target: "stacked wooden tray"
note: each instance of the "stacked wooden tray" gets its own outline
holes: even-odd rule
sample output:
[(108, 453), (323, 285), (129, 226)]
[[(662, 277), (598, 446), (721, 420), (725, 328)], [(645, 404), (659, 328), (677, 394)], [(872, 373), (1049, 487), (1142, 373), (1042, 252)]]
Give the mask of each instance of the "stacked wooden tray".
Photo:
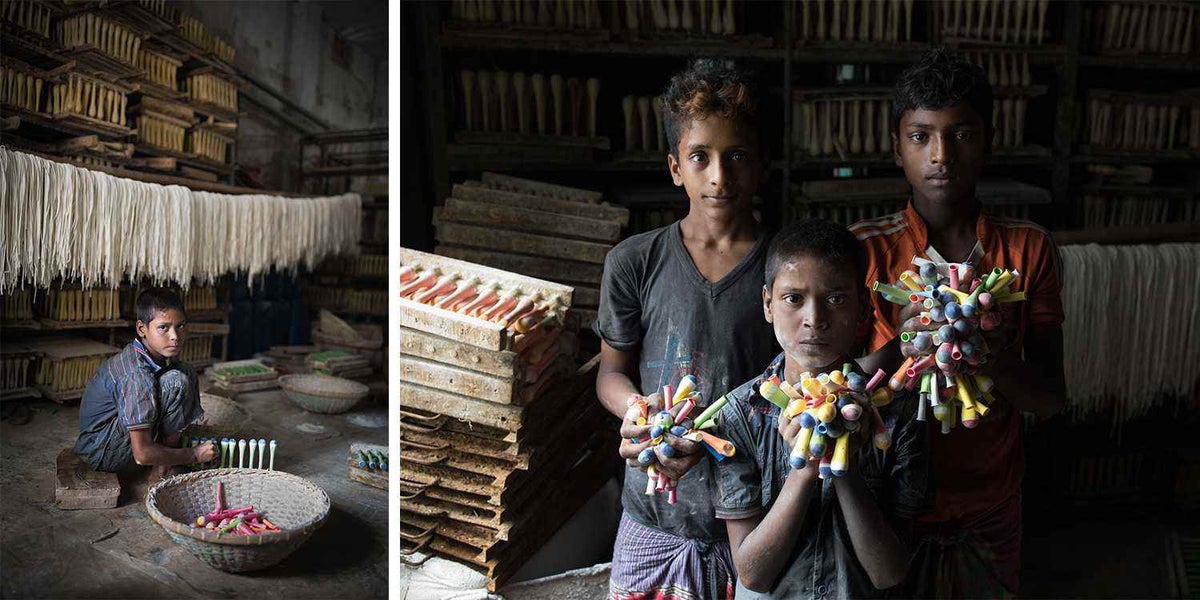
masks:
[(66, 401), (80, 398), (88, 382), (104, 360), (120, 351), (118, 348), (84, 338), (63, 336), (65, 337), (45, 337), (27, 340), (17, 344), (28, 348), (39, 356), (34, 383), (43, 396), (61, 403)]
[(370, 361), (366, 356), (343, 349), (332, 349), (312, 353), (306, 357), (306, 364), (310, 367), (311, 372), (352, 379), (370, 376), (373, 372)]
[(572, 286), (575, 290), (572, 309), (582, 327), (589, 327), (598, 310), (599, 290), (605, 255), (621, 239), (621, 229), (629, 224), (628, 209), (601, 202), (601, 193), (485, 172), (481, 181), (467, 181), (454, 187), (436, 219), (438, 244), (435, 253)]
[(279, 373), (272, 368), (255, 359), (215, 363), (208, 374), (216, 387), (230, 392), (241, 393), (277, 388)]
[(1134, 152), (1154, 152), (1160, 155), (1189, 156), (1189, 151), (1200, 151), (1200, 96), (1190, 90), (1164, 94), (1148, 94), (1099, 89), (1090, 89), (1087, 94), (1087, 126), (1085, 139), (1087, 153)]
[(39, 395), (37, 391), (33, 386), (33, 379), (30, 374), (32, 365), (36, 362), (37, 354), (30, 348), (23, 344), (6, 342), (0, 349), (0, 373), (0, 400), (31, 397), (35, 397)]
[(115, 289), (73, 289), (69, 286), (61, 286), (56, 289), (50, 289), (38, 299), (38, 315), (44, 325), (68, 327), (78, 325), (101, 326), (119, 326), (128, 324), (121, 319), (120, 292)]
[[(785, 209), (785, 214), (793, 220), (805, 218), (823, 218), (848, 226), (858, 221), (877, 218), (902, 210), (910, 197), (910, 185), (902, 178), (854, 178), (844, 179), (806, 181), (793, 187), (793, 199)], [(979, 182), (977, 196), (988, 214), (1027, 219), (1029, 206), (1051, 202), (1051, 193), (1043, 188), (1004, 178), (989, 178)]]
[(12, 290), (6, 294), (0, 295), (0, 302), (3, 306), (2, 313), (3, 319), (6, 326), (12, 326), (15, 322), (30, 323), (34, 318), (33, 303), (34, 289), (25, 288)]
[(361, 451), (365, 453), (373, 453), (377, 456), (382, 456), (386, 461), (389, 449), (386, 445), (371, 444), (358, 442), (351, 442), (348, 460), (348, 478), (384, 490), (388, 489), (388, 469), (379, 465), (371, 468), (370, 463), (365, 467), (359, 465), (358, 453)]
[[(319, 320), (312, 322), (312, 342), (318, 345), (317, 350), (343, 350), (366, 358), (371, 369), (379, 369), (387, 363), (386, 355), (383, 349), (384, 335), (383, 326), (374, 324), (365, 324), (347, 325), (343, 328), (337, 329), (330, 327), (330, 323)], [(354, 334), (350, 334), (351, 329)]]
[[(562, 325), (564, 317), (541, 321), (539, 326), (522, 333), (502, 324), (401, 298), (401, 456), (402, 532), (407, 554), (419, 550), (468, 564), (489, 576), (493, 590), (516, 571), (612, 474), (617, 437), (594, 393), (598, 356), (580, 367), (575, 359), (577, 347), (574, 333)], [(400, 263), (497, 282), (504, 288), (560, 299), (564, 306), (570, 306), (572, 288), (443, 257), (402, 249)]]

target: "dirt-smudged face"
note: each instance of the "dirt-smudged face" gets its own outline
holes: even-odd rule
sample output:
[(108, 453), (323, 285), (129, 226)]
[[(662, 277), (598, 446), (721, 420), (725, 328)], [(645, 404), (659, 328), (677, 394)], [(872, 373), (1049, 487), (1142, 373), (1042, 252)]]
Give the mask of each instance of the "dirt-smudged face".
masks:
[(796, 371), (790, 377), (805, 371), (817, 373), (840, 368), (840, 360), (849, 355), (854, 343), (857, 324), (865, 317), (863, 292), (854, 270), (843, 265), (805, 255), (799, 255), (781, 264), (771, 289), (763, 288), (764, 315), (773, 325), (776, 337)]
[(973, 199), (976, 186), (991, 148), (988, 129), (979, 114), (966, 101), (954, 106), (935, 110), (921, 109), (905, 111), (900, 120), (893, 144), (896, 165), (903, 168), (906, 179), (913, 188), (914, 200), (935, 203), (953, 203)]
[(170, 309), (163, 311), (156, 311), (154, 316), (150, 323), (146, 324), (139, 320), (136, 325), (138, 334), (150, 355), (156, 360), (176, 357), (181, 351), (185, 336), (186, 318), (183, 312), (175, 309)]
[(700, 120), (693, 120), (680, 137), (676, 153), (668, 156), (668, 165), (674, 184), (685, 188), (693, 210), (724, 210), (733, 212), (750, 209), (753, 197), (766, 174), (766, 158), (761, 155), (758, 137), (751, 128), (717, 115), (712, 115)]

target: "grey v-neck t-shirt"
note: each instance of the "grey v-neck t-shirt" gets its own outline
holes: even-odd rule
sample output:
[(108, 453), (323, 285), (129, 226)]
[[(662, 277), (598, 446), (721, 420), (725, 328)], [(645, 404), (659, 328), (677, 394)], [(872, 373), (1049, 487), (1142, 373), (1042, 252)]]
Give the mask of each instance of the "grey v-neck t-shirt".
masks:
[[(761, 372), (780, 351), (771, 326), (764, 319), (762, 304), (766, 252), (771, 235), (764, 233), (747, 255), (718, 282), (708, 282), (696, 267), (684, 245), (679, 223), (630, 237), (611, 250), (606, 258), (601, 288), (599, 312), (592, 329), (614, 349), (637, 352), (641, 391), (646, 396), (669, 384), (675, 386), (687, 373), (696, 377), (704, 406)], [(708, 542), (726, 539), (725, 524), (714, 516), (712, 497), (715, 490), (713, 460), (710, 456), (695, 466), (677, 485), (678, 504), (668, 505), (666, 494), (646, 495), (647, 475), (639, 469), (627, 467), (622, 501), (625, 511), (634, 521), (675, 535)]]

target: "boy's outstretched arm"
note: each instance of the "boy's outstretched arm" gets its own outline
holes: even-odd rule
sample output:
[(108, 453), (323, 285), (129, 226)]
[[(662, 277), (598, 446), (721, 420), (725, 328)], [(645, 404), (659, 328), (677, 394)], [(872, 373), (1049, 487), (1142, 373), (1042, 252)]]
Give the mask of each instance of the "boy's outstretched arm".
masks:
[[(799, 470), (790, 471), (775, 501), (765, 516), (761, 514), (742, 519), (726, 519), (726, 526), (736, 571), (743, 586), (755, 592), (768, 593), (788, 563), (799, 540), (799, 535), (814, 494), (818, 493), (818, 468), (815, 462)], [(778, 427), (788, 446), (792, 446), (800, 429), (799, 420), (794, 418), (790, 423), (781, 421)]]
[(984, 372), (992, 377), (997, 391), (1003, 398), (1008, 399), (1021, 411), (1034, 413), (1040, 418), (1047, 418), (1062, 410), (1065, 405), (1065, 381), (1063, 369), (1063, 342), (1061, 326), (1032, 325), (1027, 328), (1023, 344), (1024, 360), (1016, 350), (997, 353), (989, 367)]
[(845, 520), (855, 554), (867, 573), (873, 585), (880, 590), (890, 588), (904, 579), (909, 561), (909, 552), (889, 524), (856, 468), (852, 468), (845, 476), (833, 478), (839, 505)]
[(175, 448), (155, 442), (150, 429), (138, 429), (129, 431), (133, 456), (137, 464), (142, 465), (169, 466), (207, 462), (215, 457), (215, 451), (211, 443), (202, 444), (193, 448)]

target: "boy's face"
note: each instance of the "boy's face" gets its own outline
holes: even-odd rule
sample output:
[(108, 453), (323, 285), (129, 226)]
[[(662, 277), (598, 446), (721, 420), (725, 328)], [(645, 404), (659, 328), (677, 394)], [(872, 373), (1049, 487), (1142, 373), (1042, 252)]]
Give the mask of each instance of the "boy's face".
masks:
[(842, 265), (801, 254), (781, 264), (772, 288), (763, 290), (764, 312), (767, 321), (772, 323), (777, 340), (788, 356), (801, 371), (821, 372), (849, 354), (854, 343), (858, 324), (866, 315), (861, 281), (856, 278), (853, 270)]
[(913, 188), (914, 200), (922, 200), (938, 203), (956, 203), (973, 198), (976, 184), (991, 148), (990, 133), (981, 116), (966, 102), (960, 102), (957, 106), (940, 108), (935, 110), (923, 109), (910, 110), (903, 113), (899, 122), (897, 134), (893, 134), (895, 165), (902, 167), (907, 180)]
[(693, 208), (725, 210), (736, 209), (749, 209), (752, 205), (752, 199), (766, 173), (766, 157), (762, 155), (756, 134), (751, 128), (717, 115), (712, 115), (702, 120), (695, 120), (683, 131), (676, 149), (677, 155), (668, 155), (668, 165), (674, 184), (685, 188)]
[(164, 311), (157, 311), (149, 324), (145, 324), (139, 319), (136, 325), (138, 335), (149, 352), (151, 356), (157, 359), (176, 357), (182, 349), (185, 333), (186, 317), (181, 311), (174, 309), (168, 309)]

